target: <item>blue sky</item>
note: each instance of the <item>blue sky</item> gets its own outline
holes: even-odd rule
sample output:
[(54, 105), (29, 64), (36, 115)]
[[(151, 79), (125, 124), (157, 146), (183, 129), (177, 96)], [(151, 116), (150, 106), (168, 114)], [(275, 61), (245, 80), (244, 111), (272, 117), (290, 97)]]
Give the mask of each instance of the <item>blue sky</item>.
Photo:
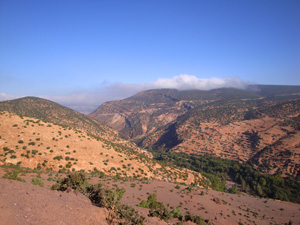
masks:
[(154, 87), (172, 87), (169, 83), (183, 82), (188, 89), (187, 83), (207, 81), (213, 82), (219, 79), (237, 81), (246, 83), (300, 85), (300, 0), (282, 0), (218, 0), (197, 1), (156, 0), (84, 1), (65, 1), (0, 0), (0, 91), (2, 100), (22, 96), (40, 96), (57, 101), (66, 105), (88, 105), (92, 108), (104, 101), (127, 97), (137, 91)]

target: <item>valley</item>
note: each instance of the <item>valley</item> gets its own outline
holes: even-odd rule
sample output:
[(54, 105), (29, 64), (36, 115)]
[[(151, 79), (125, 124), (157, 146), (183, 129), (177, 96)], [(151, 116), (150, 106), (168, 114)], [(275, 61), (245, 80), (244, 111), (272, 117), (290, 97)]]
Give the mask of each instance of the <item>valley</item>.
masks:
[(296, 86), (289, 87), (281, 86), (259, 86), (253, 89), (261, 91), (229, 89), (220, 89), (208, 91), (180, 91), (164, 89), (160, 90), (145, 91), (127, 99), (105, 103), (93, 112), (90, 116), (118, 130), (121, 136), (133, 141), (140, 147), (159, 151), (176, 152), (183, 152), (191, 154), (207, 154), (239, 161), (252, 163), (266, 173), (273, 174), (279, 173), (286, 177), (293, 177), (296, 181), (300, 179), (299, 165), (300, 161), (299, 137), (300, 117), (300, 88)]
[[(63, 218), (63, 214), (54, 210), (56, 203), (62, 212), (72, 214), (76, 220), (86, 224), (247, 224), (299, 224), (300, 158), (300, 87), (290, 87), (259, 86), (260, 91), (234, 89), (217, 89), (209, 91), (180, 91), (172, 89), (149, 90), (123, 100), (107, 102), (87, 116), (48, 100), (34, 97), (27, 97), (9, 101), (0, 102), (0, 178), (0, 205), (4, 213), (0, 219), (8, 224), (39, 224), (49, 220), (49, 224), (55, 223), (46, 214), (38, 213), (38, 208), (43, 207)], [(47, 206), (42, 206), (34, 198), (35, 193), (39, 195)], [(71, 210), (80, 211), (81, 207), (89, 209), (79, 216)], [(65, 223), (74, 223), (71, 217), (67, 217)], [(23, 199), (29, 203), (20, 204), (17, 199)], [(13, 219), (12, 214), (20, 215)], [(13, 206), (10, 201), (17, 202)]]

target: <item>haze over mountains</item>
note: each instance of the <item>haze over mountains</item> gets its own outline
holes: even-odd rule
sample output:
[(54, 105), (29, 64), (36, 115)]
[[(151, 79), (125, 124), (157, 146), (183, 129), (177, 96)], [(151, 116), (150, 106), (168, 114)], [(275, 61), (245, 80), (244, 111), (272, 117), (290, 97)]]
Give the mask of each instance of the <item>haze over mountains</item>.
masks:
[[(219, 78), (215, 77), (209, 78), (199, 78), (193, 75), (181, 74), (183, 75), (176, 76), (169, 78), (159, 78), (155, 81), (140, 83), (132, 83), (130, 84), (118, 82), (116, 83), (104, 82), (101, 84), (97, 84), (97, 87), (90, 87), (86, 89), (77, 90), (67, 94), (61, 95), (57, 94), (53, 95), (39, 95), (38, 97), (51, 100), (65, 106), (85, 114), (89, 114), (96, 108), (103, 103), (107, 101), (118, 100), (126, 98), (145, 90), (156, 89), (169, 88), (181, 90), (209, 90), (219, 88), (229, 87), (241, 89), (245, 89), (249, 83), (238, 77), (231, 77)], [(0, 93), (0, 101), (16, 99), (25, 96), (17, 96), (4, 93)]]
[(241, 161), (249, 161), (267, 173), (279, 173), (285, 176), (290, 176), (300, 179), (300, 135), (299, 131), (300, 125), (300, 86), (283, 86), (257, 85), (250, 86), (245, 90), (230, 88), (215, 89), (210, 91), (190, 90), (179, 91), (174, 89), (164, 89), (144, 91), (125, 100), (106, 102), (89, 115), (95, 119), (117, 130), (122, 137), (135, 141), (140, 147), (163, 151), (182, 152), (200, 154), (208, 154)]

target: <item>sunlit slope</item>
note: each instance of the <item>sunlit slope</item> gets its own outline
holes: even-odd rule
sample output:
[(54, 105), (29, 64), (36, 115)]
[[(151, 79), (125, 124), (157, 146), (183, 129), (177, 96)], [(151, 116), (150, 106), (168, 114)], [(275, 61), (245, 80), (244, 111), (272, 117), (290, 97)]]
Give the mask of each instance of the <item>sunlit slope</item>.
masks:
[(6, 112), (1, 112), (0, 119), (0, 161), (2, 164), (6, 163), (19, 164), (25, 167), (42, 169), (43, 170), (66, 171), (83, 170), (90, 172), (97, 170), (109, 175), (114, 175), (141, 178), (154, 178), (162, 180), (175, 181), (188, 183), (195, 182), (201, 185), (202, 177), (200, 174), (167, 166), (163, 166), (142, 154), (138, 153), (130, 148), (101, 139), (76, 129), (70, 127), (66, 127), (28, 117), (22, 117)]

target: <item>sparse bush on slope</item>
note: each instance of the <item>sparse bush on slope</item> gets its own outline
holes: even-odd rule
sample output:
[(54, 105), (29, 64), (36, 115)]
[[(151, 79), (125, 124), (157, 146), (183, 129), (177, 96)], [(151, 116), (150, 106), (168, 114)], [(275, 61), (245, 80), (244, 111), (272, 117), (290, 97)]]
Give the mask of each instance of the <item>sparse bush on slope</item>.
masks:
[(101, 183), (96, 184), (92, 185), (88, 183), (84, 172), (75, 172), (70, 174), (65, 178), (59, 181), (50, 188), (54, 190), (64, 191), (71, 188), (87, 196), (91, 200), (93, 204), (99, 207), (104, 207), (114, 212), (110, 215), (116, 215), (118, 219), (123, 220), (117, 224), (133, 224), (142, 225), (145, 218), (138, 213), (135, 209), (131, 207), (126, 205), (120, 204), (120, 200), (125, 192), (125, 188), (119, 189), (121, 188), (116, 187), (116, 189), (111, 189)]

